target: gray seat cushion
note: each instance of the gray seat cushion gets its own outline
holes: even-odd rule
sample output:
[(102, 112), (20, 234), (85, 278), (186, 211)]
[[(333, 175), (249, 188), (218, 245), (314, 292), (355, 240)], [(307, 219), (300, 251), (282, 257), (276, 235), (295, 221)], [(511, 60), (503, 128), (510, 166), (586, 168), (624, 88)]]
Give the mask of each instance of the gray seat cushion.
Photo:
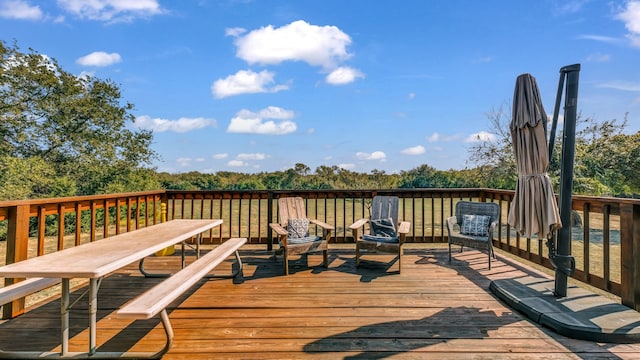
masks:
[(312, 242), (321, 240), (321, 237), (313, 235), (311, 236), (307, 236), (299, 238), (294, 238), (288, 237), (287, 239), (287, 243), (290, 244), (300, 244)]
[(364, 234), (362, 237), (362, 240), (369, 241), (379, 242), (394, 243), (399, 243), (399, 238), (396, 236), (392, 237), (384, 236), (380, 236), (368, 234)]

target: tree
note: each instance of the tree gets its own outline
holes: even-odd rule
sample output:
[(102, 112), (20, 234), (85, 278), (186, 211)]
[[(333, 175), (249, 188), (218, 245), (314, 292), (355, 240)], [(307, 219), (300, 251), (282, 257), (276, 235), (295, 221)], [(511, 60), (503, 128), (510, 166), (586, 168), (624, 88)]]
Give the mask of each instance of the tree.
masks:
[[(574, 164), (574, 180), (573, 191), (578, 194), (597, 195), (615, 195), (636, 194), (640, 192), (640, 163), (637, 159), (640, 154), (640, 132), (630, 135), (624, 133), (627, 124), (626, 119), (619, 123), (616, 119), (599, 122), (589, 117), (583, 117), (579, 114), (577, 119)], [(476, 163), (485, 175), (483, 183), (478, 185), (493, 188), (514, 189), (517, 176), (509, 126), (511, 117), (504, 106), (488, 113), (490, 132), (495, 135), (494, 141), (479, 141), (473, 144), (469, 150), (471, 161)], [(561, 168), (562, 138), (562, 128), (556, 135), (553, 154), (550, 164), (549, 175), (557, 190)]]
[(479, 139), (470, 146), (469, 151), (469, 161), (483, 169), (481, 173), (485, 176), (480, 180), (490, 187), (501, 189), (514, 189), (517, 179), (517, 170), (515, 164), (515, 159), (511, 139), (510, 129), (511, 113), (510, 107), (505, 104), (488, 112), (487, 116), (489, 120), (489, 132), (494, 135), (494, 140), (489, 140)]
[(576, 185), (581, 187), (591, 195), (614, 195), (640, 193), (640, 162), (638, 161), (640, 153), (640, 132), (631, 135), (623, 133), (627, 125), (626, 115), (624, 120), (620, 122), (614, 119), (599, 123), (589, 118), (584, 121), (584, 127), (576, 135), (576, 159), (574, 169), (577, 181)]
[[(45, 167), (37, 167), (44, 172), (51, 171), (53, 177), (65, 180), (61, 182), (72, 188), (63, 190), (71, 195), (80, 195), (110, 192), (116, 189), (124, 191), (143, 190), (149, 186), (158, 187), (159, 183), (153, 179), (153, 173), (144, 169), (158, 156), (150, 147), (153, 133), (144, 130), (136, 131), (128, 129), (127, 124), (134, 123), (133, 105), (121, 99), (120, 89), (111, 81), (88, 76), (79, 77), (63, 70), (56, 61), (31, 49), (26, 53), (22, 53), (16, 44), (8, 46), (0, 40), (0, 155), (7, 164), (8, 159), (22, 159), (24, 163), (45, 164), (53, 168), (45, 171)], [(27, 197), (57, 195), (33, 191)]]

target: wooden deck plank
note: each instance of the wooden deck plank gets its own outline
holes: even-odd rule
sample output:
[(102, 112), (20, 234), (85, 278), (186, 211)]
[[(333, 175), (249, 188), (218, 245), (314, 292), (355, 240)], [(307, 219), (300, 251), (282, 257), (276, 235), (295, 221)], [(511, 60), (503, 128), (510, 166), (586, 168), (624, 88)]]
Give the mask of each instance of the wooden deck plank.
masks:
[[(391, 262), (394, 256), (366, 255), (360, 268), (356, 270), (353, 250), (330, 250), (329, 269), (321, 268), (321, 255), (309, 255), (307, 268), (305, 258), (291, 262), (292, 275), (281, 275), (282, 257), (274, 260), (268, 251), (242, 250), (245, 283), (234, 285), (230, 279), (212, 279), (198, 283), (189, 293), (169, 307), (176, 342), (163, 359), (204, 358), (255, 359), (336, 358), (537, 359), (640, 359), (640, 344), (602, 344), (566, 338), (534, 324), (499, 301), (488, 289), (492, 279), (523, 277), (535, 270), (506, 261), (494, 261), (491, 271), (486, 269), (486, 255), (475, 251), (456, 253), (450, 265), (445, 249), (409, 249), (403, 259), (403, 274), (397, 274), (397, 264)], [(131, 298), (151, 287), (162, 279), (144, 279), (133, 264), (104, 280), (100, 290), (98, 318), (98, 344), (101, 350), (152, 350), (161, 347), (165, 338), (159, 320), (135, 321), (114, 318), (113, 312)], [(44, 348), (54, 350), (58, 348), (59, 300), (54, 300), (29, 309), (24, 316), (0, 323), (0, 342), (5, 349)], [(88, 340), (86, 304), (80, 301), (71, 317), (71, 350), (84, 351)], [(149, 258), (145, 265), (148, 271), (178, 268), (180, 256)], [(230, 260), (219, 266), (221, 272), (230, 270)]]

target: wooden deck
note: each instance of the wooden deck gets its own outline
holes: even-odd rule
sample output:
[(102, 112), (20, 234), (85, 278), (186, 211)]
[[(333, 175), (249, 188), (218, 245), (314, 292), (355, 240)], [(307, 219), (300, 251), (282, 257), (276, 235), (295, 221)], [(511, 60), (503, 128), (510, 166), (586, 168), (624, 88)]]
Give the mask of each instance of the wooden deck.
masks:
[[(348, 358), (449, 359), (640, 359), (640, 344), (605, 344), (569, 339), (535, 325), (503, 304), (488, 289), (492, 279), (521, 277), (534, 271), (499, 255), (490, 272), (486, 268), (486, 255), (473, 250), (457, 253), (451, 265), (445, 248), (408, 248), (405, 252), (402, 275), (396, 274), (397, 264), (385, 264), (394, 257), (386, 255), (365, 255), (361, 268), (356, 270), (353, 249), (335, 248), (330, 251), (329, 269), (321, 268), (321, 255), (308, 256), (309, 268), (303, 260), (291, 266), (291, 276), (283, 276), (282, 256), (275, 261), (266, 250), (248, 248), (241, 251), (245, 269), (245, 282), (234, 285), (231, 279), (213, 279), (204, 281), (173, 307), (170, 313), (175, 332), (175, 343), (164, 359), (286, 359), (305, 358), (338, 359)], [(143, 279), (134, 264), (104, 280), (100, 290), (97, 341), (100, 349), (107, 351), (160, 349), (165, 337), (158, 320), (132, 322), (113, 318), (112, 313), (129, 299), (163, 279)], [(0, 323), (0, 346), (4, 349), (59, 350), (59, 299), (34, 306), (22, 317)], [(80, 301), (72, 314), (70, 351), (86, 351), (88, 336), (85, 302)], [(145, 264), (147, 270), (179, 267), (179, 256), (150, 258)]]

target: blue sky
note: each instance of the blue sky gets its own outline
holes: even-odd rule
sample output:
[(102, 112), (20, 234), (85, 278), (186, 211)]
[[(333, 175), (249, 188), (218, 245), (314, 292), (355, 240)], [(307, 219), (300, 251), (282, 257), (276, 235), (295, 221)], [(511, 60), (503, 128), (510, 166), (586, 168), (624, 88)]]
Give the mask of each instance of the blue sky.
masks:
[(363, 173), (375, 169), (393, 173), (427, 164), (441, 170), (474, 167), (468, 160), (471, 141), (492, 141), (487, 113), (502, 106), (509, 110), (517, 75), (530, 72), (537, 80), (547, 114), (552, 115), (561, 67), (581, 63), (578, 109), (582, 114), (599, 120), (622, 119), (628, 114), (628, 132), (640, 131), (640, 1), (550, 0), (512, 1), (333, 0), (313, 1), (249, 0), (41, 0), (0, 0), (0, 39), (55, 58), (66, 71), (112, 80), (121, 87), (124, 99), (135, 105), (136, 127), (154, 130), (154, 148), (162, 158), (153, 164), (160, 171), (177, 172), (197, 171), (211, 173), (219, 171), (254, 172), (286, 170), (301, 162), (314, 170), (320, 165), (340, 167)]

